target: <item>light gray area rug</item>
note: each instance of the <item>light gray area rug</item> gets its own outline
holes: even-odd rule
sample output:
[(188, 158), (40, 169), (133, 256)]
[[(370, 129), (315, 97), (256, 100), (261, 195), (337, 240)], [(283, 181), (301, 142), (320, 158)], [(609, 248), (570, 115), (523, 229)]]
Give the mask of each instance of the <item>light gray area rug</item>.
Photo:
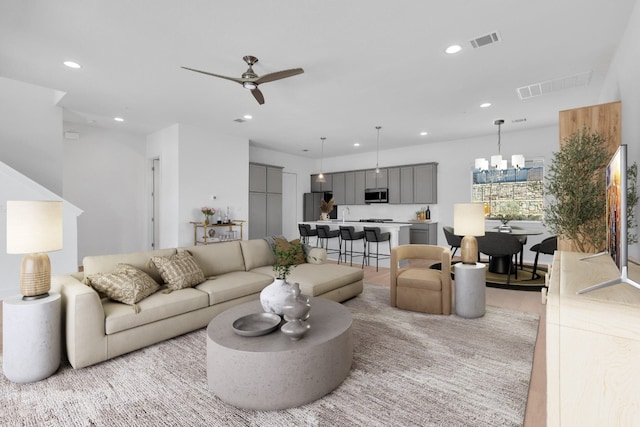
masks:
[(65, 363), (54, 376), (36, 383), (21, 385), (11, 383), (2, 376), (0, 383), (0, 425), (56, 426), (391, 426), (516, 426), (523, 423), (538, 322), (538, 315), (489, 307), (484, 317), (476, 319), (420, 314), (389, 307), (388, 287), (366, 285), (363, 294), (345, 303), (352, 310), (354, 319), (354, 360), (351, 373), (336, 390), (319, 400), (301, 407), (279, 411), (240, 410), (222, 402), (208, 390), (205, 365), (206, 339), (203, 329), (91, 367), (75, 370)]

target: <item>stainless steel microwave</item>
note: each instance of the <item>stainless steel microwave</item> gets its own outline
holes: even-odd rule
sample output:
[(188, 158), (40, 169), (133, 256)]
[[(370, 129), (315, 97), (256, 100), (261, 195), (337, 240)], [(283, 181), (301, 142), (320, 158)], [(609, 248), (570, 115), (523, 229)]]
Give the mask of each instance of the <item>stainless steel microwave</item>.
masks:
[(369, 204), (370, 203), (388, 203), (388, 188), (375, 188), (373, 189), (365, 189), (365, 203)]

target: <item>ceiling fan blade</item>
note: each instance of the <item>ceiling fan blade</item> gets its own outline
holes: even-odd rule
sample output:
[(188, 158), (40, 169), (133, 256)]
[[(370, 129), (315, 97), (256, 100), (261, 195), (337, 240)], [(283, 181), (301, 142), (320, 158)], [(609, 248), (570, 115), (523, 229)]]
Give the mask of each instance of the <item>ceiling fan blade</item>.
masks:
[(251, 91), (251, 92), (260, 105), (263, 105), (265, 102), (264, 97), (261, 91), (257, 88), (252, 90)]
[(236, 82), (241, 84), (245, 81), (248, 79), (237, 78), (220, 75), (212, 73), (205, 71), (195, 69), (186, 67), (180, 67), (182, 68), (191, 71), (207, 75), (225, 79)]
[(275, 72), (263, 75), (259, 77), (255, 81), (256, 84), (266, 83), (269, 82), (301, 74), (305, 71), (301, 68), (295, 68), (297, 69), (292, 69)]

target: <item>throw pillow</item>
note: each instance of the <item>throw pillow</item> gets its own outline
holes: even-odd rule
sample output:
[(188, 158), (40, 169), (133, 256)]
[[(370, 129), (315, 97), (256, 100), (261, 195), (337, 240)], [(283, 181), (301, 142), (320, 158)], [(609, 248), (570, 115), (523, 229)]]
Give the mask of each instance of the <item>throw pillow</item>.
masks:
[(303, 246), (298, 239), (293, 240), (289, 242), (284, 239), (276, 238), (275, 243), (274, 251), (276, 255), (276, 263), (279, 265), (295, 265), (302, 264), (306, 262)]
[(134, 306), (134, 309), (138, 312), (136, 303), (157, 291), (161, 286), (150, 277), (150, 276), (141, 270), (127, 264), (118, 264), (115, 270), (111, 273), (98, 273), (87, 277), (89, 284), (97, 291), (109, 297), (110, 299)]
[(199, 267), (190, 253), (185, 251), (180, 253), (175, 254), (170, 257), (164, 257), (156, 256), (151, 258), (151, 261), (158, 270), (162, 278), (170, 290), (177, 290), (194, 286), (205, 281), (204, 273), (200, 267)]

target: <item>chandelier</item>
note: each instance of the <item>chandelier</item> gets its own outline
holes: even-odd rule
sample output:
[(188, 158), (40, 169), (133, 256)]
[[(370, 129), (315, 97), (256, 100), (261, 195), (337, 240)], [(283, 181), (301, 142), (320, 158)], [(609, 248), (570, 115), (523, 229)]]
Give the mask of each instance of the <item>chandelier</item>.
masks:
[[(502, 158), (501, 151), (501, 125), (505, 123), (503, 119), (494, 120), (494, 125), (498, 125), (498, 154), (490, 156), (490, 162), (484, 158), (475, 158), (475, 169), (481, 171), (494, 170), (503, 171), (508, 169), (507, 160)], [(516, 169), (520, 169), (524, 167), (525, 163), (525, 159), (523, 155), (519, 154), (514, 154), (511, 158), (512, 167)]]

